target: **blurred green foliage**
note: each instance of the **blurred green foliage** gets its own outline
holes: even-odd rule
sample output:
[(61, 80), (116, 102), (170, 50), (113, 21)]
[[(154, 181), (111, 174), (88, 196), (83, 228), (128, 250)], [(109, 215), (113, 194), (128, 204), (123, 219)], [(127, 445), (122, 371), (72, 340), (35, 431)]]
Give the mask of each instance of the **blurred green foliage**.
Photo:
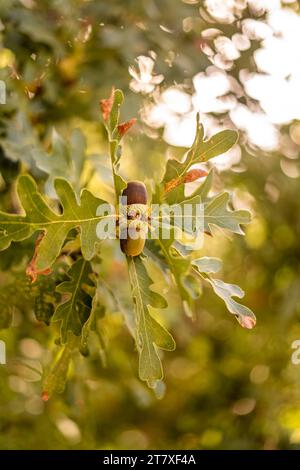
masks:
[[(224, 260), (223, 274), (229, 282), (238, 282), (247, 294), (246, 302), (256, 313), (258, 324), (252, 331), (242, 329), (226, 315), (224, 305), (206, 287), (197, 304), (197, 319), (193, 321), (182, 314), (176, 293), (168, 294), (169, 307), (164, 314), (176, 340), (177, 351), (164, 354), (165, 381), (155, 394), (136, 378), (137, 360), (132, 339), (124, 325), (119, 312), (100, 318), (103, 350), (92, 334), (90, 356), (87, 360), (78, 354), (71, 367), (65, 391), (45, 404), (41, 398), (41, 377), (59, 350), (49, 328), (36, 320), (33, 314), (33, 302), (51, 303), (51, 299), (38, 299), (23, 274), (33, 249), (34, 241), (27, 241), (17, 252), (14, 245), (6, 252), (0, 254), (1, 312), (12, 309), (5, 317), (8, 323), (13, 312), (12, 328), (0, 330), (0, 338), (6, 342), (8, 364), (0, 367), (0, 449), (166, 449), (277, 449), (300, 448), (300, 368), (291, 363), (292, 342), (300, 338), (299, 178), (291, 178), (283, 172), (280, 162), (285, 156), (278, 151), (268, 155), (257, 149), (250, 149), (241, 139), (243, 169), (242, 173), (228, 171), (218, 174), (216, 186), (232, 188), (254, 210), (254, 219), (243, 238), (236, 236), (229, 241), (218, 233), (206, 239), (202, 255), (221, 256)], [(45, 149), (51, 140), (53, 125), (60, 134), (69, 139), (71, 129), (78, 127), (87, 135), (87, 162), (78, 184), (79, 188), (85, 185), (108, 200), (112, 198), (103, 127), (99, 123), (99, 98), (108, 95), (111, 86), (122, 87), (126, 94), (124, 120), (138, 113), (145, 98), (130, 91), (128, 68), (137, 56), (153, 50), (157, 54), (156, 71), (163, 74), (168, 85), (184, 82), (209, 65), (208, 57), (199, 50), (200, 33), (204, 28), (217, 26), (199, 16), (199, 9), (205, 2), (162, 0), (121, 1), (73, 0), (35, 2), (31, 0), (2, 0), (0, 7), (0, 78), (7, 84), (7, 105), (1, 105), (0, 210), (16, 212), (18, 203), (13, 196), (16, 177), (20, 171), (29, 170), (42, 184), (49, 178), (37, 165), (31, 151), (32, 145)], [(123, 171), (142, 179), (155, 172), (160, 175), (169, 147), (159, 136), (156, 140), (148, 137), (141, 122), (133, 138), (128, 138), (126, 146), (128, 162)], [(107, 282), (126, 299), (127, 277), (116, 242), (104, 247), (103, 268)], [(235, 78), (243, 67), (253, 68), (252, 54), (259, 44), (255, 42), (239, 60), (231, 73)], [(153, 264), (153, 277), (158, 291), (164, 287), (164, 278)], [(218, 25), (226, 36), (238, 30), (238, 23)], [(193, 27), (184, 32), (182, 22), (186, 17), (193, 18)]]

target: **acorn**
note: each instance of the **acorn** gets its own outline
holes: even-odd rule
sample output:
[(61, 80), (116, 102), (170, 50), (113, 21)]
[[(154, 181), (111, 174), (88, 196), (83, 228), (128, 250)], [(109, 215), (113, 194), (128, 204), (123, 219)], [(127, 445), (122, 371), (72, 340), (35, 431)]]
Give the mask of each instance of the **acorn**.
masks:
[(122, 252), (128, 256), (135, 257), (142, 253), (145, 245), (146, 234), (148, 227), (148, 218), (147, 191), (145, 185), (139, 181), (133, 181), (128, 183), (126, 188), (122, 191), (122, 197), (127, 198), (127, 200), (122, 201), (123, 206), (122, 210), (126, 223), (120, 226), (120, 245)]
[(124, 189), (122, 193), (122, 197), (127, 197), (127, 205), (138, 204), (148, 205), (147, 204), (147, 191), (144, 183), (143, 183), (139, 181), (133, 181), (128, 183), (126, 188)]

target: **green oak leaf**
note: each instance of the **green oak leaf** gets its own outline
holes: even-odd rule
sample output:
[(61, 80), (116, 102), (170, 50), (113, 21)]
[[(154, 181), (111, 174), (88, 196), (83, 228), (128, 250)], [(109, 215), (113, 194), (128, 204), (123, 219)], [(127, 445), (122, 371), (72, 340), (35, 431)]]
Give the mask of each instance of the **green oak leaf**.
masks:
[(235, 315), (239, 323), (244, 327), (250, 329), (254, 327), (256, 323), (256, 319), (254, 313), (248, 307), (241, 304), (232, 298), (233, 297), (244, 298), (244, 291), (240, 287), (236, 285), (223, 282), (222, 280), (209, 278), (209, 281), (212, 286), (214, 291), (219, 297), (223, 299), (229, 312)]
[(55, 189), (64, 212), (59, 214), (51, 209), (39, 191), (35, 182), (29, 175), (22, 175), (18, 181), (17, 190), (21, 204), (26, 215), (17, 215), (0, 212), (0, 251), (9, 247), (12, 242), (22, 241), (30, 237), (33, 233), (42, 231), (44, 235), (37, 248), (34, 263), (34, 269), (36, 273), (43, 272), (49, 269), (59, 255), (69, 232), (75, 228), (80, 228), (81, 247), (84, 258), (89, 260), (93, 257), (98, 240), (96, 232), (97, 225), (103, 217), (97, 215), (97, 209), (104, 201), (94, 196), (87, 190), (82, 190), (79, 203), (70, 183), (63, 179), (55, 179)]
[(184, 185), (182, 182), (184, 177), (192, 165), (208, 161), (208, 160), (224, 153), (230, 149), (236, 142), (238, 138), (238, 133), (233, 130), (224, 130), (216, 134), (207, 140), (203, 140), (204, 134), (202, 125), (200, 122), (199, 114), (197, 114), (197, 123), (196, 134), (194, 142), (183, 161), (179, 161), (175, 159), (169, 159), (167, 163), (166, 170), (163, 180), (163, 185), (172, 186), (171, 182), (181, 182), (179, 185), (174, 184), (174, 189), (171, 189), (166, 195), (166, 199), (170, 205), (171, 204), (184, 200)]
[[(251, 215), (249, 211), (245, 210), (232, 210), (228, 207), (230, 200), (230, 193), (224, 192), (210, 199), (203, 203), (200, 195), (191, 198), (171, 206), (163, 207), (161, 213), (158, 217), (165, 227), (171, 226), (176, 227), (188, 234), (196, 236), (202, 232), (211, 233), (211, 228), (213, 225), (223, 229), (226, 229), (234, 233), (240, 234), (244, 234), (241, 225), (250, 223), (251, 219)], [(180, 211), (175, 210), (180, 208)]]
[(175, 344), (174, 340), (168, 331), (154, 319), (149, 310), (149, 307), (158, 308), (163, 308), (167, 306), (165, 299), (159, 294), (151, 290), (150, 286), (153, 282), (148, 274), (141, 258), (137, 257), (128, 259), (129, 271), (129, 275), (136, 314), (136, 341), (140, 356), (139, 361), (139, 374), (141, 379), (151, 384), (163, 378), (163, 374), (161, 362), (158, 352), (158, 348), (170, 351), (175, 349)]
[(69, 369), (72, 357), (75, 349), (77, 345), (77, 338), (71, 335), (70, 335), (66, 344), (61, 348), (50, 369), (43, 379), (43, 390), (42, 397), (44, 401), (48, 401), (51, 396), (55, 393), (63, 393), (66, 385), (68, 374)]
[[(230, 200), (230, 194), (226, 192), (219, 194), (203, 203), (203, 212), (200, 210), (200, 217), (203, 213), (203, 227), (197, 220), (198, 229), (211, 234), (211, 226), (215, 225), (220, 228), (225, 229), (238, 234), (244, 234), (241, 225), (250, 223), (251, 219), (251, 215), (249, 211), (245, 210), (232, 210), (228, 207)], [(194, 218), (199, 216), (196, 211), (196, 206), (202, 203), (201, 196), (195, 196), (179, 204), (182, 210), (183, 217), (189, 218), (192, 217)], [(196, 224), (187, 224), (185, 228), (181, 219), (177, 217), (171, 217), (171, 224), (178, 227), (182, 227), (187, 233), (193, 234), (194, 226)], [(185, 216), (184, 208), (185, 204), (190, 204), (192, 208), (191, 214), (189, 211)]]
[(204, 279), (211, 285), (216, 295), (217, 295), (224, 301), (229, 312), (235, 315), (240, 325), (246, 328), (251, 329), (256, 325), (256, 318), (251, 309), (236, 301), (233, 297), (244, 298), (244, 292), (238, 285), (226, 283), (223, 280), (213, 278), (208, 274), (218, 272), (222, 265), (221, 259), (205, 257), (199, 259), (193, 260), (192, 265), (202, 277)]
[[(251, 219), (251, 214), (246, 210), (235, 210), (233, 211), (228, 209), (228, 204), (230, 200), (230, 196), (228, 192), (224, 192), (212, 198), (209, 202), (205, 203), (204, 210), (204, 230), (211, 233), (211, 225), (215, 225), (221, 228), (226, 229), (238, 234), (244, 234), (243, 230), (241, 229), (240, 225), (250, 223)], [(190, 203), (193, 200), (189, 200)]]
[(222, 267), (222, 262), (219, 258), (209, 257), (201, 257), (203, 258), (196, 259), (192, 261), (193, 266), (196, 266), (199, 271), (200, 272), (209, 274), (219, 272)]
[(55, 129), (53, 129), (52, 136), (52, 148), (50, 154), (41, 149), (35, 149), (31, 152), (38, 168), (48, 174), (48, 178), (46, 184), (46, 193), (53, 197), (55, 193), (54, 190), (54, 180), (59, 177), (66, 177), (79, 191), (80, 187), (80, 179), (86, 154), (86, 140), (80, 129), (74, 129), (71, 134), (70, 143), (66, 142), (62, 137)]
[(82, 258), (81, 258), (73, 264), (68, 273), (69, 280), (62, 283), (57, 286), (56, 291), (59, 293), (68, 295), (68, 299), (63, 301), (57, 307), (52, 318), (52, 322), (61, 321), (61, 339), (63, 344), (66, 343), (68, 337), (68, 333), (71, 332), (76, 336), (80, 335), (82, 331), (82, 327), (88, 319), (90, 315), (92, 306), (92, 300), (90, 295), (87, 291), (86, 286), (94, 287), (93, 283), (90, 277), (92, 273), (92, 269), (90, 263)]

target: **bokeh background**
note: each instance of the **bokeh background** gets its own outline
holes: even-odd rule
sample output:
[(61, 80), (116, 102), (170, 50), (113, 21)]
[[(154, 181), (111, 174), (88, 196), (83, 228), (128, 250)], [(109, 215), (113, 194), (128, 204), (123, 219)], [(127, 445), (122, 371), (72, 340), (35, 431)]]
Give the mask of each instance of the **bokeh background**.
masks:
[[(89, 358), (78, 356), (74, 359), (65, 391), (45, 404), (41, 398), (41, 378), (55, 352), (55, 335), (52, 329), (36, 321), (26, 294), (27, 284), (21, 276), (32, 251), (31, 241), (20, 250), (14, 246), (6, 253), (0, 253), (1, 339), (7, 343), (7, 365), (0, 365), (0, 449), (287, 449), (300, 447), (300, 367), (291, 362), (292, 343), (300, 338), (300, 171), (299, 160), (300, 138), (300, 3), (292, 0), (109, 0), (2, 0), (0, 6), (0, 78), (7, 86), (6, 105), (0, 105), (0, 210), (15, 210), (14, 183), (19, 172), (29, 171), (43, 183), (46, 175), (38, 168), (31, 148), (49, 145), (53, 127), (67, 139), (72, 128), (80, 128), (87, 135), (89, 160), (77, 183), (108, 199), (111, 195), (108, 156), (99, 110), (99, 99), (109, 95), (112, 86), (122, 88), (126, 98), (122, 118), (140, 117), (126, 141), (122, 170), (126, 177), (144, 179), (161, 176), (166, 158), (181, 152), (193, 140), (195, 113), (199, 110), (208, 136), (222, 128), (237, 128), (240, 133), (239, 143), (228, 153), (209, 162), (215, 169), (215, 188), (232, 191), (235, 207), (247, 207), (253, 212), (253, 222), (245, 230), (245, 237), (217, 232), (206, 239), (202, 254), (221, 257), (224, 262), (222, 279), (240, 285), (246, 292), (245, 302), (257, 315), (257, 327), (251, 331), (241, 329), (210, 290), (205, 288), (197, 306), (197, 319), (193, 322), (180, 311), (176, 292), (169, 292), (168, 324), (177, 342), (176, 352), (164, 354), (165, 381), (156, 395), (137, 379), (137, 357), (133, 342), (118, 311), (105, 316), (101, 323), (106, 353), (95, 346)], [(108, 281), (115, 289), (126, 290), (126, 271), (117, 243), (104, 246), (104, 267)], [(14, 311), (12, 326), (6, 330), (9, 307)], [(160, 288), (163, 278), (155, 272), (156, 288)]]

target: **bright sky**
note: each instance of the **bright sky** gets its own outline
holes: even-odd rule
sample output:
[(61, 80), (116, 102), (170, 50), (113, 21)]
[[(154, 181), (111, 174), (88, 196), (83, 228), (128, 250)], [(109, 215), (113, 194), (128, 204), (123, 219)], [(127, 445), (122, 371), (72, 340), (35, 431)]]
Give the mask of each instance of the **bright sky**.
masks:
[[(205, 72), (201, 71), (193, 77), (193, 95), (186, 92), (182, 86), (178, 85), (167, 88), (155, 85), (163, 82), (163, 77), (153, 75), (154, 59), (138, 58), (139, 73), (131, 68), (130, 72), (133, 78), (131, 88), (135, 91), (146, 93), (150, 87), (153, 92), (153, 104), (147, 106), (143, 114), (146, 123), (155, 128), (164, 127), (164, 138), (168, 144), (179, 146), (189, 146), (193, 140), (195, 129), (195, 113), (200, 111), (202, 121), (211, 134), (221, 127), (217, 116), (227, 112), (229, 117), (225, 127), (234, 126), (244, 132), (249, 144), (268, 152), (281, 148), (282, 143), (289, 148), (300, 144), (300, 128), (291, 127), (291, 135), (282, 138), (281, 126), (300, 119), (300, 16), (288, 6), (291, 0), (286, 0), (282, 3), (278, 0), (205, 0), (206, 8), (210, 15), (221, 23), (230, 23), (239, 18), (248, 4), (253, 16), (257, 15), (257, 19), (245, 19), (241, 21), (240, 31), (231, 37), (225, 37), (219, 29), (209, 28), (202, 32), (202, 37), (206, 40), (202, 50), (213, 64)], [(239, 79), (243, 86), (229, 74), (234, 65), (234, 61), (246, 50), (250, 47), (253, 40), (261, 40), (261, 47), (255, 51), (253, 59), (256, 66), (256, 72), (251, 72), (247, 69), (241, 70)], [(240, 151), (234, 150), (226, 161), (229, 166), (238, 162)], [(237, 99), (245, 95), (247, 104), (241, 104)], [(259, 17), (264, 10), (268, 14), (265, 21)], [(224, 168), (222, 157), (218, 157), (219, 165)], [(150, 73), (145, 73), (145, 66), (148, 66)], [(142, 75), (148, 79), (143, 85)]]

